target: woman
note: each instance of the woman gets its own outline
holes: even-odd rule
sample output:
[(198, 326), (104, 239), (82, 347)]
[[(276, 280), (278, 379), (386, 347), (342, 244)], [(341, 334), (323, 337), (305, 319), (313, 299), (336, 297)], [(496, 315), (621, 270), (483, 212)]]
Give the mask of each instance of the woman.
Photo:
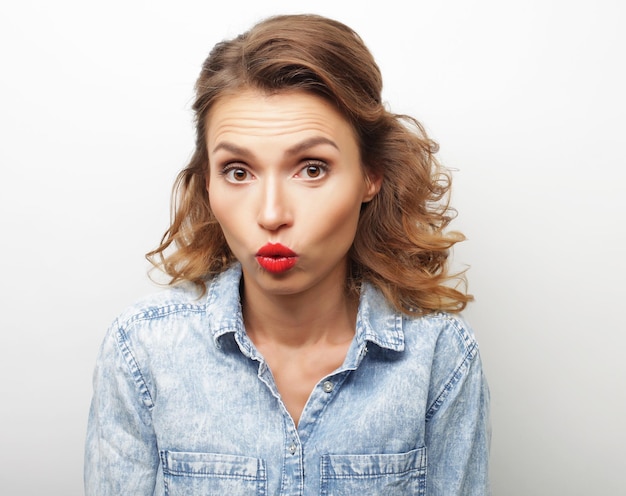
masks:
[(217, 44), (205, 62), (196, 86), (197, 147), (189, 165), (178, 176), (173, 222), (150, 259), (171, 277), (170, 288), (129, 308), (113, 324), (104, 341), (96, 367), (86, 449), (86, 492), (90, 495), (292, 495), (482, 495), (488, 493), (488, 393), (473, 333), (457, 315), (470, 300), (448, 272), (447, 252), (463, 236), (444, 231), (451, 217), (446, 201), (450, 178), (433, 156), (436, 146), (413, 119), (388, 113), (381, 102), (382, 81), (378, 67), (358, 35), (343, 24), (319, 16), (297, 15), (269, 18), (235, 39)]

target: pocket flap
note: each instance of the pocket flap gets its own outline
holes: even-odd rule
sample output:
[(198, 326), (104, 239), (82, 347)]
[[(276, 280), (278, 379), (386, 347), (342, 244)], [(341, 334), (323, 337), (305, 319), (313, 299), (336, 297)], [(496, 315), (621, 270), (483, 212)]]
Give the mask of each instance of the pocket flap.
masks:
[(322, 458), (322, 472), (326, 478), (363, 477), (372, 477), (384, 475), (400, 474), (412, 471), (426, 470), (426, 448), (424, 447), (406, 453), (396, 454), (339, 455), (324, 455)]
[(231, 477), (250, 479), (265, 478), (263, 463), (261, 459), (236, 455), (207, 453), (188, 452), (161, 451), (161, 458), (164, 473), (172, 475), (185, 475)]

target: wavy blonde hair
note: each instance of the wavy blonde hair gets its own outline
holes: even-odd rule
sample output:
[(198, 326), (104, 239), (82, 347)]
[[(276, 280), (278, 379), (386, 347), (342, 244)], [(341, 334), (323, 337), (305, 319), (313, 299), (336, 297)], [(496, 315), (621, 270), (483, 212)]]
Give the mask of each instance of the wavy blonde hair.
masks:
[(375, 284), (398, 310), (411, 314), (423, 314), (441, 310), (455, 312), (463, 310), (472, 297), (465, 292), (464, 273), (450, 274), (448, 261), (450, 248), (465, 237), (459, 232), (445, 232), (456, 212), (448, 205), (451, 175), (435, 158), (438, 147), (427, 135), (423, 127), (412, 117), (388, 112), (381, 101), (382, 77), (378, 66), (358, 34), (341, 22), (315, 15), (285, 15), (268, 18), (234, 39), (217, 43), (205, 61), (195, 87), (196, 97), (193, 107), (197, 134), (195, 151), (188, 165), (178, 175), (173, 192), (171, 225), (165, 233), (158, 248), (147, 254), (147, 259), (170, 276), (169, 285), (189, 280), (205, 291), (207, 279), (225, 270), (235, 259), (210, 208), (206, 184), (208, 169), (206, 134), (207, 114), (218, 99), (246, 88), (258, 89), (268, 93), (290, 90), (306, 91), (321, 96), (331, 102), (354, 127), (359, 143), (363, 167), (383, 177), (381, 189), (372, 201), (363, 205), (355, 239), (349, 254), (349, 280), (351, 287), (357, 287), (363, 279)]

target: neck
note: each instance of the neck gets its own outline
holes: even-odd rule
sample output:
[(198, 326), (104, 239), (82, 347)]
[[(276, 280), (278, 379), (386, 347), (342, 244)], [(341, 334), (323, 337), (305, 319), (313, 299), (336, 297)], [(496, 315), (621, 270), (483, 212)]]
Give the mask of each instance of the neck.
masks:
[(271, 294), (258, 288), (246, 285), (244, 276), (242, 300), (243, 306), (243, 315), (247, 333), (255, 344), (264, 343), (272, 343), (283, 346), (300, 348), (322, 343), (337, 344), (351, 340), (354, 333), (358, 304), (358, 295), (350, 293), (342, 282), (315, 288), (301, 293), (282, 295)]

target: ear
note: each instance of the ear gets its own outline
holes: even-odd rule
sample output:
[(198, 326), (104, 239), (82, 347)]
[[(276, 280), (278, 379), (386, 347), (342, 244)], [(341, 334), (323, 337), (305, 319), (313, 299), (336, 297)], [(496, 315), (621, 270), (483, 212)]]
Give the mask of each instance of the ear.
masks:
[(365, 182), (366, 186), (362, 202), (365, 203), (371, 201), (381, 189), (383, 179), (383, 175), (373, 172), (375, 171), (368, 170), (365, 174)]

